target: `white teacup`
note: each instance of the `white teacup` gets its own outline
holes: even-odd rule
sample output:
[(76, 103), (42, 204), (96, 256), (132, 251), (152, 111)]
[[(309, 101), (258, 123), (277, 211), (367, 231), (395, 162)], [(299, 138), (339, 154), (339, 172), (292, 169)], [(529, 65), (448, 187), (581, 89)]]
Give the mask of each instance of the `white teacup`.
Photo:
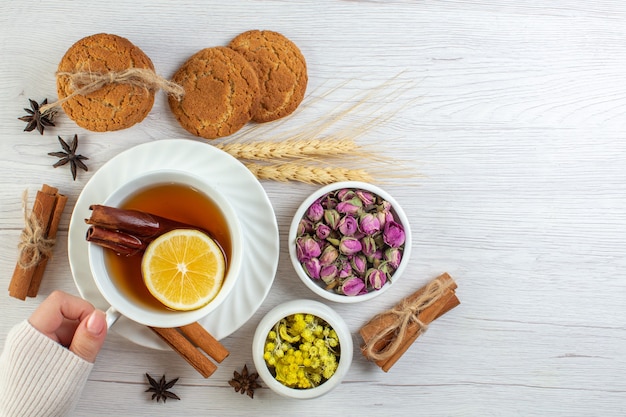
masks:
[(122, 288), (115, 284), (115, 280), (111, 278), (105, 257), (105, 251), (109, 250), (92, 243), (88, 243), (89, 264), (96, 285), (103, 296), (111, 306), (106, 313), (109, 327), (113, 325), (121, 315), (142, 325), (167, 328), (183, 326), (194, 322), (204, 317), (214, 310), (227, 299), (237, 280), (240, 273), (243, 257), (243, 236), (241, 227), (236, 213), (230, 204), (221, 193), (206, 181), (199, 177), (182, 171), (170, 170), (159, 170), (145, 173), (129, 181), (117, 189), (103, 202), (93, 202), (93, 204), (102, 204), (107, 206), (118, 207), (134, 195), (143, 190), (163, 184), (179, 184), (191, 187), (203, 194), (219, 208), (226, 222), (231, 245), (231, 252), (227, 259), (227, 271), (221, 288), (217, 295), (207, 304), (199, 309), (187, 311), (176, 311), (165, 308), (155, 308), (139, 302)]

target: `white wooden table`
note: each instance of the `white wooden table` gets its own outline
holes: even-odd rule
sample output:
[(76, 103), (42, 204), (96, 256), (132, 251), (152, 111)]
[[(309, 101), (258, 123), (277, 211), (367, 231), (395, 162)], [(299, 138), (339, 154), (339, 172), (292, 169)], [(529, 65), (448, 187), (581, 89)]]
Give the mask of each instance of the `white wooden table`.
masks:
[[(284, 244), (290, 219), (300, 201), (316, 186), (263, 181), (278, 220), (282, 246), (277, 274), (270, 292), (254, 317), (222, 342), (232, 353), (211, 378), (205, 380), (173, 352), (143, 349), (112, 332), (105, 343), (74, 416), (190, 416), (289, 415), (306, 414), (335, 415), (514, 416), (621, 416), (626, 414), (626, 133), (626, 4), (620, 0), (574, 1), (292, 1), (92, 1), (4, 2), (0, 24), (0, 287), (7, 288), (15, 262), (22, 224), (21, 198), (24, 188), (33, 193), (46, 182), (70, 196), (53, 260), (49, 263), (39, 297), (25, 302), (1, 296), (0, 343), (12, 326), (24, 318), (55, 288), (77, 294), (66, 257), (69, 214), (89, 176), (116, 154), (138, 144), (166, 138), (191, 138), (174, 120), (161, 93), (147, 119), (128, 130), (106, 133), (87, 132), (61, 114), (57, 127), (43, 134), (23, 133), (24, 123), (17, 120), (29, 99), (56, 99), (54, 70), (66, 49), (79, 38), (102, 31), (127, 37), (152, 59), (158, 72), (169, 77), (188, 56), (204, 47), (224, 45), (234, 36), (251, 28), (281, 31), (299, 45), (308, 62), (309, 86), (304, 105), (282, 127), (301, 128), (361, 99), (374, 88), (376, 93), (343, 120), (350, 126), (364, 125), (375, 114), (392, 114), (387, 122), (369, 130), (358, 142), (381, 150), (386, 159), (407, 161), (419, 176), (394, 180), (384, 186), (406, 209), (413, 229), (413, 256), (405, 275), (390, 292), (366, 304), (332, 306), (346, 318), (358, 346), (357, 330), (371, 317), (446, 270), (456, 279), (462, 305), (435, 322), (387, 375), (361, 357), (355, 346), (355, 360), (342, 386), (319, 400), (304, 403), (279, 397), (266, 388), (258, 390), (253, 400), (235, 393), (227, 382), (246, 362), (251, 367), (251, 335), (263, 314), (284, 300), (314, 297), (294, 275)], [(46, 155), (59, 147), (55, 136), (69, 137), (77, 132), (90, 169), (73, 182), (67, 168), (52, 169), (53, 158)], [(145, 373), (181, 378), (174, 391), (183, 399), (156, 405), (146, 393)], [(255, 131), (271, 139), (274, 126)], [(375, 90), (394, 76), (395, 82)]]

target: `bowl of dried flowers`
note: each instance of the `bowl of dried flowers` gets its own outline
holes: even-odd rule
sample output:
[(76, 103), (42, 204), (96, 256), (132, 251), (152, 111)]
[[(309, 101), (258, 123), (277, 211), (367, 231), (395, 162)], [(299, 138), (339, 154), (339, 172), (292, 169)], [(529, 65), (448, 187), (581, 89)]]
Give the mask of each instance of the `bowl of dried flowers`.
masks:
[(407, 265), (411, 251), (411, 233), (407, 216), (394, 198), (381, 188), (368, 183), (353, 181), (330, 184), (319, 189), (304, 200), (294, 215), (290, 228), (288, 246), (291, 260), (297, 274), (304, 284), (316, 294), (330, 301), (349, 303), (365, 301), (380, 295), (399, 279)]
[(254, 334), (252, 346), (252, 354), (256, 370), (263, 381), (271, 390), (283, 396), (298, 399), (309, 399), (318, 397), (327, 393), (339, 385), (347, 373), (351, 364), (353, 353), (352, 337), (348, 326), (339, 314), (327, 305), (313, 300), (302, 299), (291, 301), (278, 305), (266, 314), (259, 323)]

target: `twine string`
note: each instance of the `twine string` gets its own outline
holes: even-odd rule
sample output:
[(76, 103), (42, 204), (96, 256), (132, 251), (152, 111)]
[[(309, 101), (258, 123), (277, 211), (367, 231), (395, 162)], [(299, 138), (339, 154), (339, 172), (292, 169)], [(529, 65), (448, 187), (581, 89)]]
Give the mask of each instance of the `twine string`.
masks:
[(88, 71), (72, 72), (58, 72), (56, 77), (65, 76), (69, 77), (69, 84), (73, 92), (67, 96), (52, 103), (44, 105), (40, 109), (42, 114), (50, 111), (76, 96), (89, 94), (98, 90), (109, 84), (125, 84), (144, 88), (148, 90), (156, 90), (160, 89), (171, 95), (180, 101), (184, 94), (184, 90), (182, 86), (160, 76), (150, 69), (144, 68), (130, 68), (120, 71), (113, 71), (105, 73), (96, 73)]
[[(385, 361), (393, 356), (398, 350), (404, 342), (403, 335), (405, 335), (409, 326), (414, 322), (417, 326), (418, 336), (427, 330), (428, 325), (422, 322), (419, 318), (420, 313), (433, 304), (444, 294), (450, 283), (439, 278), (430, 282), (426, 287), (423, 293), (415, 300), (405, 300), (392, 308), (374, 317), (370, 322), (374, 322), (383, 316), (394, 315), (394, 319), (386, 326), (378, 330), (374, 336), (369, 340), (364, 348), (365, 355), (372, 360), (377, 361)], [(384, 342), (385, 347), (381, 349), (375, 346)], [(387, 341), (391, 334), (391, 342)]]
[(22, 231), (20, 241), (18, 244), (18, 249), (20, 254), (18, 262), (19, 266), (24, 269), (29, 269), (40, 263), (42, 259), (50, 257), (55, 243), (55, 239), (46, 238), (46, 228), (41, 225), (36, 217), (31, 214), (27, 209), (28, 192), (24, 190), (22, 201), (22, 207), (24, 215), (25, 228)]

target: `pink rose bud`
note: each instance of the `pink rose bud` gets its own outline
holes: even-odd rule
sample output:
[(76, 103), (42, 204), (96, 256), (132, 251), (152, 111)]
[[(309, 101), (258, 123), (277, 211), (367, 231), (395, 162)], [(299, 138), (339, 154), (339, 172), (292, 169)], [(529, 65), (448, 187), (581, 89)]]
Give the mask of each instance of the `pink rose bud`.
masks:
[(381, 270), (372, 268), (367, 271), (366, 278), (371, 286), (376, 290), (378, 290), (383, 287), (386, 282), (386, 273)]
[(357, 278), (353, 278), (345, 281), (342, 285), (341, 290), (345, 295), (349, 296), (353, 296), (357, 295), (361, 293), (361, 291), (365, 289), (365, 284), (361, 279)]
[(328, 245), (322, 252), (320, 257), (319, 259), (322, 266), (327, 266), (334, 263), (337, 258), (338, 258), (339, 254), (338, 250), (333, 246), (332, 245)]
[(301, 236), (305, 234), (311, 233), (312, 229), (313, 231), (313, 226), (311, 222), (307, 219), (303, 218), (304, 219), (301, 219), (298, 225), (298, 236)]
[(395, 271), (395, 268), (389, 263), (387, 262), (383, 262), (378, 266), (378, 270), (379, 269), (385, 273), (387, 277), (389, 280)]
[(325, 282), (323, 283), (329, 284), (337, 277), (338, 273), (338, 269), (336, 265), (332, 264), (333, 265), (322, 266), (320, 272), (320, 278)]
[(311, 259), (302, 263), (302, 265), (308, 276), (314, 279), (319, 279), (320, 277), (320, 273), (321, 267), (320, 262), (318, 258), (311, 258)]
[(389, 248), (384, 252), (384, 256), (383, 259), (389, 263), (389, 265), (395, 269), (397, 269), (401, 261), (402, 257), (402, 253), (400, 249), (396, 248)]
[(351, 189), (347, 188), (345, 189), (341, 189), (337, 191), (336, 195), (339, 201), (345, 201), (350, 200), (356, 196), (355, 192)]
[(365, 256), (361, 254), (359, 254), (352, 257), (350, 262), (352, 269), (356, 275), (360, 277), (364, 276), (365, 273), (367, 268), (367, 262)]
[(318, 239), (323, 240), (327, 238), (329, 236), (331, 231), (330, 227), (322, 223), (318, 223), (315, 229), (315, 232)]
[(362, 208), (362, 201), (357, 197), (350, 200), (340, 202), (337, 206), (337, 212), (344, 214), (356, 214), (360, 212)]
[(339, 246), (339, 250), (342, 254), (350, 256), (355, 254), (361, 251), (362, 247), (361, 242), (357, 239), (352, 237), (346, 236), (341, 239)]
[(339, 268), (338, 274), (340, 278), (345, 278), (352, 277), (352, 268), (350, 263), (347, 259), (343, 259), (343, 260), (340, 265), (340, 270)]
[(341, 234), (345, 236), (353, 236), (357, 230), (358, 226), (357, 220), (353, 216), (347, 215), (340, 220), (338, 224), (338, 228)]
[(356, 190), (356, 194), (361, 200), (365, 206), (369, 206), (374, 204), (375, 202), (375, 196), (371, 192), (364, 190), (359, 190)]
[(384, 228), (383, 235), (384, 242), (391, 247), (398, 247), (405, 243), (405, 233), (403, 227), (395, 221), (387, 221)]
[(324, 214), (324, 209), (320, 203), (319, 202), (315, 202), (308, 208), (307, 213), (307, 217), (313, 222), (317, 222), (321, 220)]
[(360, 230), (367, 235), (373, 235), (380, 231), (380, 223), (377, 217), (372, 214), (368, 214), (362, 215), (360, 219)]
[(383, 229), (386, 222), (387, 215), (385, 212), (379, 211), (375, 213), (375, 215), (379, 222), (379, 226), (381, 230)]
[(297, 257), (300, 262), (304, 262), (316, 257), (320, 256), (321, 250), (319, 245), (309, 234), (304, 236), (300, 237), (296, 240), (296, 247)]
[(324, 211), (324, 220), (327, 225), (333, 230), (336, 230), (341, 216), (337, 210), (333, 209), (328, 209)]
[(374, 238), (370, 236), (365, 236), (365, 237), (361, 239), (362, 248), (363, 254), (367, 257), (371, 257), (375, 254), (377, 246)]

